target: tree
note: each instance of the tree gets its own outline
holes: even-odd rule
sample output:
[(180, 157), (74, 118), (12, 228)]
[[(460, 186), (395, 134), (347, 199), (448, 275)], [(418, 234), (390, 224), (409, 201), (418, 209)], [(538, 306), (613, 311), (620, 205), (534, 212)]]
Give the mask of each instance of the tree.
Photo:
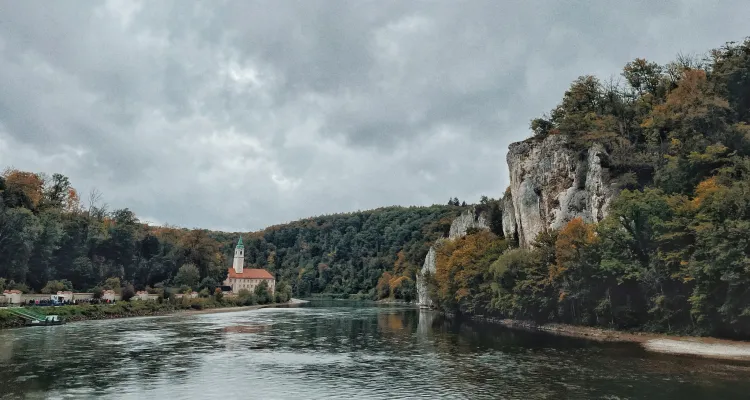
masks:
[(176, 285), (184, 285), (193, 288), (197, 286), (199, 282), (200, 277), (200, 273), (198, 269), (195, 265), (191, 264), (185, 264), (180, 267), (174, 279)]
[(209, 293), (213, 293), (215, 289), (219, 286), (217, 282), (212, 278), (209, 277), (205, 277), (200, 283), (199, 288), (203, 289), (207, 289)]
[(255, 287), (254, 294), (259, 304), (265, 304), (271, 301), (272, 298), (269, 289), (267, 281), (263, 280), (262, 282)]
[(658, 95), (663, 83), (663, 68), (655, 63), (646, 61), (645, 59), (636, 58), (634, 61), (630, 62), (625, 66), (622, 74), (625, 78), (633, 90), (640, 96), (648, 93), (654, 96)]
[(45, 286), (41, 289), (41, 293), (48, 294), (54, 294), (61, 291), (72, 291), (73, 287), (70, 281), (64, 280), (58, 281), (57, 279), (52, 281), (48, 281)]
[(121, 292), (121, 299), (124, 301), (130, 301), (135, 295), (135, 291), (133, 285), (129, 283), (122, 287)]
[(103, 285), (102, 284), (102, 288), (108, 290), (112, 290), (118, 293), (121, 293), (121, 288), (120, 279), (116, 277), (113, 277), (106, 279)]
[(502, 215), (502, 211), (499, 206), (499, 201), (493, 201), (490, 206), (489, 215), (489, 227), (491, 232), (500, 237), (504, 236), (503, 228)]
[(292, 294), (292, 290), (291, 286), (287, 283), (282, 281), (277, 285), (275, 293), (275, 297), (276, 297), (275, 301), (278, 303), (284, 303), (288, 302), (291, 298)]

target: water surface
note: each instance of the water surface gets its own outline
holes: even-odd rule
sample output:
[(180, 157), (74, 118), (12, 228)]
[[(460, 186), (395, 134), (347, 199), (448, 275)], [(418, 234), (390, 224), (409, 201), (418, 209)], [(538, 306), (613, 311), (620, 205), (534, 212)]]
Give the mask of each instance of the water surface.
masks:
[(81, 322), (61, 326), (14, 329), (0, 332), (0, 398), (79, 399), (134, 399), (153, 398), (176, 399), (432, 399), (437, 398), (464, 399), (561, 399), (747, 399), (750, 395), (750, 364), (648, 353), (631, 344), (608, 344), (512, 330), (488, 324), (450, 322), (432, 313), (404, 307), (340, 306), (324, 306), (267, 309), (230, 313)]

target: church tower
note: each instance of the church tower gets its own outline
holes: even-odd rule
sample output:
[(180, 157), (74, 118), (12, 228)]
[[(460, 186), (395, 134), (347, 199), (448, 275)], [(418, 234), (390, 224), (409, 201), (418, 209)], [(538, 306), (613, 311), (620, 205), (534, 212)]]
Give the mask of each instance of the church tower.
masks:
[(244, 266), (244, 247), (241, 236), (235, 248), (235, 252), (233, 262), (233, 268), (237, 274), (242, 274)]

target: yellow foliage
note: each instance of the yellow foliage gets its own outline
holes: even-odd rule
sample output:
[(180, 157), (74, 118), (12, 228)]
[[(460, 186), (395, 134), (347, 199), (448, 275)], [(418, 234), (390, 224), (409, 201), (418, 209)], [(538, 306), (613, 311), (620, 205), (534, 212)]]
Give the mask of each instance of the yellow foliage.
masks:
[(696, 186), (695, 193), (696, 195), (692, 201), (693, 207), (698, 208), (702, 205), (704, 200), (715, 193), (721, 191), (724, 187), (717, 183), (716, 177), (711, 177), (701, 182)]

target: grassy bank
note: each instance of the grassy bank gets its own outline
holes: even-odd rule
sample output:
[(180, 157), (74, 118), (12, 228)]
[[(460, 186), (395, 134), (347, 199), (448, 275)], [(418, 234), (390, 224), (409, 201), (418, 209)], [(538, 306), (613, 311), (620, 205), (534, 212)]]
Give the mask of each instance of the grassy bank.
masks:
[[(87, 304), (52, 307), (26, 307), (32, 310), (47, 315), (57, 315), (61, 317), (67, 322), (90, 320), (165, 315), (183, 311), (195, 311), (231, 308), (241, 309), (255, 305), (236, 298), (217, 300), (212, 297), (191, 299), (187, 298), (158, 301), (123, 301), (112, 304)], [(7, 310), (0, 309), (0, 329), (25, 326), (25, 320)]]

